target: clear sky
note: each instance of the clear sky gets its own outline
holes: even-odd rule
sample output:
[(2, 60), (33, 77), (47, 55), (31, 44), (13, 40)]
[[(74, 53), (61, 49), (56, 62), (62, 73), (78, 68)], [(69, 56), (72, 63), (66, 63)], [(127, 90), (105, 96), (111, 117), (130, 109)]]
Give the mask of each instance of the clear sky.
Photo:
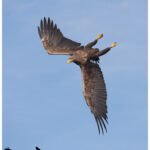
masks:
[[(8, 146), (14, 150), (28, 150), (33, 149), (37, 145), (43, 150), (111, 150), (147, 150), (147, 0), (66, 0), (3, 0), (3, 148)], [(44, 16), (53, 19), (65, 36), (73, 40), (80, 42), (84, 45), (97, 37), (99, 33), (103, 33), (104, 37), (99, 42), (96, 47), (100, 49), (110, 46), (113, 42), (117, 42), (118, 46), (114, 48), (106, 55), (101, 58), (100, 65), (103, 71), (104, 76), (108, 93), (108, 97), (107, 101), (108, 107), (108, 132), (99, 136), (95, 120), (84, 100), (82, 93), (82, 87), (81, 72), (79, 67), (72, 63), (68, 65), (67, 62), (68, 56), (53, 56), (46, 53), (38, 36), (37, 27)]]

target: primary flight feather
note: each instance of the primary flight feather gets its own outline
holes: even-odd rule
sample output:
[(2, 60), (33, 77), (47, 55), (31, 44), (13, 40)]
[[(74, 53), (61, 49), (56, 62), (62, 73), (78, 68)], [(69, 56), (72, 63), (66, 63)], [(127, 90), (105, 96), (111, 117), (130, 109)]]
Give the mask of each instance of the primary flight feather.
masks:
[(98, 64), (99, 60), (99, 57), (103, 55), (108, 52), (111, 48), (116, 46), (116, 43), (113, 43), (111, 46), (100, 51), (98, 48), (92, 48), (97, 42), (99, 39), (103, 37), (103, 34), (99, 34), (99, 35), (94, 41), (89, 43), (85, 46), (81, 46), (81, 44), (77, 42), (71, 40), (65, 37), (57, 26), (58, 25), (54, 24), (52, 20), (44, 18), (44, 20), (41, 20), (40, 25), (38, 28), (38, 32), (43, 45), (46, 50), (48, 54), (59, 55), (71, 55), (69, 59), (68, 58), (67, 63), (73, 62), (78, 65), (81, 69), (82, 74), (83, 86), (83, 94), (85, 98), (86, 102), (94, 116), (98, 127), (98, 131), (104, 133), (104, 128), (107, 132), (106, 123), (108, 123), (107, 118), (107, 106), (106, 102), (107, 96), (106, 88), (102, 72)]

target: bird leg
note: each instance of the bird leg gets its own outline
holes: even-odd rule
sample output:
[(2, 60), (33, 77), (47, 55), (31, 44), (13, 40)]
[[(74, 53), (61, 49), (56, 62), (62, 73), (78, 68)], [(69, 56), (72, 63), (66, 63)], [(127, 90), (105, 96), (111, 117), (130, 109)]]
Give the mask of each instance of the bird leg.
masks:
[(103, 37), (103, 36), (102, 32), (101, 34), (99, 34), (97, 38), (95, 38), (97, 39), (89, 43), (84, 47), (87, 48), (91, 48), (97, 43), (99, 39)]
[(117, 45), (115, 41), (111, 46), (102, 50), (98, 52), (97, 51), (97, 55), (96, 53), (97, 57), (101, 56), (105, 54), (109, 51), (111, 51), (109, 50)]

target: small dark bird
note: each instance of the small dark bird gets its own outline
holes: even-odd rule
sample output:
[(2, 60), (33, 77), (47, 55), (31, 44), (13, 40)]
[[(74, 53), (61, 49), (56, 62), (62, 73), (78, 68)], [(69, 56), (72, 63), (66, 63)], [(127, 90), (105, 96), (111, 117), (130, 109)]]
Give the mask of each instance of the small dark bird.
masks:
[(8, 147), (6, 148), (4, 149), (6, 150), (12, 150)]
[(107, 118), (107, 108), (106, 101), (107, 97), (106, 88), (102, 72), (98, 64), (99, 60), (99, 57), (107, 53), (111, 48), (116, 46), (116, 43), (113, 43), (111, 46), (100, 51), (98, 48), (92, 48), (98, 41), (99, 39), (103, 37), (103, 34), (99, 34), (97, 38), (92, 42), (88, 43), (87, 45), (83, 46), (79, 43), (71, 40), (65, 37), (57, 26), (58, 25), (54, 24), (52, 20), (44, 18), (45, 19), (40, 21), (40, 27), (38, 27), (38, 32), (43, 45), (46, 50), (48, 54), (55, 55), (70, 55), (70, 57), (67, 61), (67, 63), (73, 62), (78, 65), (81, 69), (82, 74), (83, 86), (83, 94), (87, 103), (87, 104), (90, 108), (90, 109), (94, 116), (97, 123), (99, 134), (101, 129), (102, 133), (104, 133), (103, 129), (104, 127), (107, 132), (106, 123), (108, 123)]
[(35, 146), (36, 150), (40, 150), (40, 148), (36, 147)]

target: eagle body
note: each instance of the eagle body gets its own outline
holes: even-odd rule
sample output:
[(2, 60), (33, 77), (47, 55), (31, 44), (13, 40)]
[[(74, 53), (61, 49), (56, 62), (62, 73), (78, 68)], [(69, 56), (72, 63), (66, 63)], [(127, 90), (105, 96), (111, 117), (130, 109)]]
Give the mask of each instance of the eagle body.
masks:
[(79, 65), (84, 65), (91, 60), (95, 60), (95, 61), (99, 58), (97, 57), (96, 56), (97, 52), (99, 52), (99, 50), (98, 49), (88, 48), (83, 48), (85, 49), (80, 50), (82, 49), (75, 51), (77, 52), (74, 52), (70, 58), (71, 60), (72, 58), (72, 61)]
[(105, 48), (105, 49), (100, 51), (98, 48), (92, 48), (98, 41), (103, 35), (104, 34), (99, 34), (99, 35), (96, 40), (93, 41), (84, 46), (81, 45), (81, 43), (73, 41), (65, 37), (57, 26), (58, 25), (54, 24), (52, 20), (44, 18), (44, 20), (41, 20), (40, 25), (38, 28), (38, 32), (42, 43), (44, 47), (48, 54), (53, 55), (70, 55), (69, 60), (68, 58), (67, 63), (73, 62), (78, 65), (81, 69), (83, 84), (83, 94), (85, 98), (86, 102), (95, 118), (98, 127), (98, 131), (104, 133), (104, 128), (107, 132), (106, 123), (108, 123), (107, 118), (107, 103), (106, 105), (107, 95), (106, 88), (103, 76), (103, 74), (99, 65), (98, 66), (99, 57), (107, 53), (112, 47), (116, 46), (116, 43), (114, 43), (109, 47)]

